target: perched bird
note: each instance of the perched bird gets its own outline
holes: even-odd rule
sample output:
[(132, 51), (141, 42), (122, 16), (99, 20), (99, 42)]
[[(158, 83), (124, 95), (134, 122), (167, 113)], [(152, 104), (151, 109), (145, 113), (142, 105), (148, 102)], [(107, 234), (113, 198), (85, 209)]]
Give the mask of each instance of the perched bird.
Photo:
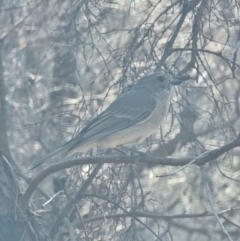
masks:
[(168, 73), (162, 72), (153, 72), (155, 73), (148, 74), (139, 79), (135, 85), (129, 91), (118, 98), (104, 111), (92, 120), (81, 130), (79, 134), (62, 146), (37, 161), (29, 170), (33, 169), (45, 162), (47, 159), (52, 157), (63, 151), (67, 150), (70, 154), (76, 152), (83, 152), (96, 146), (107, 148), (112, 148), (117, 146), (135, 141), (143, 140), (155, 132), (163, 120), (169, 108), (171, 93), (171, 86), (180, 84), (184, 80), (172, 78)]

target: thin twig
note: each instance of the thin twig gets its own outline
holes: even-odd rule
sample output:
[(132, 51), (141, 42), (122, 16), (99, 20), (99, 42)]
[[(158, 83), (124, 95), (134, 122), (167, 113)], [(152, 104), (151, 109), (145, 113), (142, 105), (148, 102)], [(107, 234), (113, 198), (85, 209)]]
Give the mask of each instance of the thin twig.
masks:
[(204, 184), (206, 191), (207, 197), (211, 207), (211, 209), (219, 225), (222, 230), (226, 235), (230, 241), (234, 241), (232, 239), (221, 222), (217, 212), (214, 205), (211, 195), (210, 187), (209, 187), (206, 174), (204, 168), (204, 166), (201, 166), (202, 177), (203, 179)]
[(50, 229), (49, 233), (49, 237), (52, 238), (56, 235), (57, 230), (62, 221), (69, 213), (73, 206), (79, 202), (82, 198), (87, 190), (87, 189), (92, 182), (95, 177), (102, 167), (103, 165), (104, 164), (101, 163), (97, 164), (92, 172), (88, 178), (82, 186), (76, 195), (63, 209), (55, 221)]
[(201, 154), (195, 158), (190, 162), (178, 169), (172, 173), (168, 174), (165, 174), (158, 176), (155, 177), (166, 177), (175, 175), (177, 173), (185, 168), (199, 160), (201, 158), (209, 154), (209, 152), (210, 152), (212, 151), (207, 151)]
[(70, 240), (72, 241), (76, 241), (75, 231), (74, 228), (68, 219), (65, 217), (63, 221), (65, 221), (63, 222), (67, 225), (69, 232)]

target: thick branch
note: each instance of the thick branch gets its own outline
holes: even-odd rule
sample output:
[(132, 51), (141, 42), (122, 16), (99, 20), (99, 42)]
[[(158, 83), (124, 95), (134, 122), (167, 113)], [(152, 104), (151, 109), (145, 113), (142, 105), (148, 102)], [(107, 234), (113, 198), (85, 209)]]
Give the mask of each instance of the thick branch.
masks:
[(102, 164), (108, 163), (117, 164), (123, 163), (128, 164), (135, 164), (137, 163), (146, 165), (150, 165), (154, 164), (158, 165), (177, 166), (182, 166), (187, 164), (195, 159), (194, 163), (198, 165), (203, 165), (206, 163), (216, 159), (223, 154), (231, 150), (236, 147), (240, 147), (240, 133), (237, 138), (237, 139), (219, 148), (211, 150), (204, 155), (200, 155), (199, 158), (190, 157), (176, 158), (167, 157), (163, 158), (155, 157), (149, 155), (137, 156), (110, 156), (90, 157), (78, 158), (54, 164), (46, 168), (37, 175), (32, 181), (27, 189), (23, 195), (22, 200), (22, 207), (26, 208), (27, 205), (31, 196), (40, 182), (52, 173), (56, 172), (63, 169), (69, 168), (73, 166), (79, 165), (103, 163)]
[[(162, 219), (167, 220), (165, 221), (170, 221), (174, 219), (186, 219), (208, 217), (212, 217), (213, 215), (214, 214), (207, 211), (204, 212), (191, 214), (167, 215), (165, 215), (148, 212), (132, 212), (131, 214), (137, 217), (142, 218)], [(126, 213), (120, 213), (118, 214), (112, 214), (103, 216), (101, 215), (88, 218), (84, 219), (83, 222), (78, 222), (74, 224), (74, 226), (79, 228), (82, 227), (83, 223), (91, 223), (95, 221), (104, 220), (104, 218), (109, 219), (117, 219), (130, 216)], [(219, 217), (220, 216), (223, 216), (224, 213), (239, 211), (240, 209), (239, 207), (235, 208), (229, 208), (229, 209), (218, 212)]]

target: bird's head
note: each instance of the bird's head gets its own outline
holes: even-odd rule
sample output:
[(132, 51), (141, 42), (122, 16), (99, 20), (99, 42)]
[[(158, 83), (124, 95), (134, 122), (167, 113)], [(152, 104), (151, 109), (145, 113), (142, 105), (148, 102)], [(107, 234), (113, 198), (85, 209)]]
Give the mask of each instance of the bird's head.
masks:
[(154, 72), (146, 75), (139, 79), (139, 80), (137, 83), (137, 87), (144, 87), (154, 92), (154, 93), (158, 93), (158, 94), (162, 92), (170, 92), (172, 84), (173, 85), (178, 85), (182, 83), (183, 81), (179, 79), (173, 77), (169, 74), (163, 71), (159, 72)]

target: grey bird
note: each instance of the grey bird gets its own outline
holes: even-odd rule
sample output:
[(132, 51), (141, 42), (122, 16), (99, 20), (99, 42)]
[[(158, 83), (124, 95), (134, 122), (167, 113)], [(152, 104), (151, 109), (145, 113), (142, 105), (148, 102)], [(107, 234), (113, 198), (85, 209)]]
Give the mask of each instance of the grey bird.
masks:
[(84, 152), (96, 146), (99, 146), (105, 148), (112, 148), (135, 141), (140, 141), (148, 137), (155, 132), (163, 120), (169, 108), (171, 93), (171, 86), (181, 84), (184, 80), (174, 78), (166, 72), (161, 71), (148, 74), (139, 79), (135, 85), (126, 93), (121, 96), (111, 103), (109, 107), (86, 125), (80, 132), (79, 134), (62, 146), (37, 161), (29, 170), (33, 169), (45, 162), (45, 161), (61, 152), (66, 150), (69, 154), (77, 152)]

